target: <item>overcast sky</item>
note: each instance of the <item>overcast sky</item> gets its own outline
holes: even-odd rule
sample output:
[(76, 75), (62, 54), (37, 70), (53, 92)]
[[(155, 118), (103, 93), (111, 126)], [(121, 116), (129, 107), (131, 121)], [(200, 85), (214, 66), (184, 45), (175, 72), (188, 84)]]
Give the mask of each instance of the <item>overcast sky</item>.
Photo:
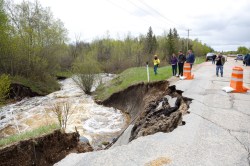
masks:
[[(163, 33), (171, 28), (176, 28), (180, 36), (186, 38), (188, 33), (187, 29), (190, 29), (190, 38), (193, 39), (197, 38), (204, 43), (219, 51), (237, 50), (238, 46), (243, 46), (250, 47), (250, 0), (39, 0), (43, 7), (50, 7), (55, 18), (59, 18), (64, 24), (69, 33), (69, 36), (73, 41), (77, 35), (81, 40), (88, 41), (106, 36), (108, 31), (110, 37), (123, 39), (129, 32), (132, 36), (136, 37), (140, 34), (146, 34), (148, 30), (149, 26), (151, 26), (155, 35), (162, 35)], [(14, 0), (17, 2), (23, 0)]]

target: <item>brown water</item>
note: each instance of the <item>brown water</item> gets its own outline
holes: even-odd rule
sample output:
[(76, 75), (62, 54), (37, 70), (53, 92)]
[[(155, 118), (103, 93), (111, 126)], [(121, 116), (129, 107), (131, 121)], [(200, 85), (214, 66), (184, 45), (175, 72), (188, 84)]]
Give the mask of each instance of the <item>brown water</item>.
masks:
[[(126, 119), (123, 115), (120, 110), (117, 110), (111, 107), (106, 107), (96, 104), (91, 96), (85, 94), (77, 86), (71, 78), (65, 80), (60, 82), (61, 86), (61, 90), (55, 92), (43, 97), (36, 97), (23, 99), (23, 100), (14, 104), (7, 105), (1, 108), (0, 109), (0, 138), (6, 137), (14, 134), (21, 133), (46, 125), (50, 124), (57, 123), (57, 117), (52, 110), (53, 106), (59, 103), (68, 103), (70, 107), (72, 114), (69, 119), (68, 124), (66, 131), (71, 132), (75, 131), (75, 126), (79, 132), (81, 136), (88, 138), (90, 142), (95, 142), (98, 140), (109, 139), (121, 131), (126, 125)], [(113, 76), (104, 74), (100, 77), (103, 82), (107, 81), (113, 78)]]

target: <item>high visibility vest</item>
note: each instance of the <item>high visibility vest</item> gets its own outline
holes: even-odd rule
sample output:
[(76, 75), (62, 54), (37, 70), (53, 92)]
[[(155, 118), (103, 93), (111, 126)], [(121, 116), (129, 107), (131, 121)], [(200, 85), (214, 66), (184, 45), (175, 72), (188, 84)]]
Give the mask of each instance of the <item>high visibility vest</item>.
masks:
[(156, 59), (153, 60), (154, 66), (158, 64), (160, 64), (160, 60), (158, 59), (154, 60)]

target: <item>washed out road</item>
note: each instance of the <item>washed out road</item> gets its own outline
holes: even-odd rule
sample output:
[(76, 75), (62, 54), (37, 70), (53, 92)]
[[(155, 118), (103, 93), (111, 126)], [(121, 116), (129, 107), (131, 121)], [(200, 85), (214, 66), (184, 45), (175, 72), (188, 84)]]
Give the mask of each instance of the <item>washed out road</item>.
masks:
[(193, 80), (180, 80), (174, 83), (177, 89), (184, 91), (183, 95), (193, 99), (189, 109), (190, 114), (184, 115), (183, 120), (187, 123), (179, 127), (170, 133), (157, 133), (153, 135), (138, 138), (127, 145), (120, 146), (104, 151), (100, 151), (82, 154), (71, 154), (55, 165), (71, 165), (78, 166), (82, 165), (95, 166), (140, 166), (156, 164), (174, 166), (250, 166), (250, 90), (246, 93), (225, 93), (222, 88), (230, 85), (231, 73), (234, 66), (239, 66), (244, 68), (244, 86), (250, 87), (250, 67), (243, 67), (241, 61), (235, 62), (233, 58), (229, 58), (224, 67), (224, 77), (217, 77), (215, 73), (215, 66), (210, 62), (206, 62), (195, 66), (192, 71), (195, 77)]

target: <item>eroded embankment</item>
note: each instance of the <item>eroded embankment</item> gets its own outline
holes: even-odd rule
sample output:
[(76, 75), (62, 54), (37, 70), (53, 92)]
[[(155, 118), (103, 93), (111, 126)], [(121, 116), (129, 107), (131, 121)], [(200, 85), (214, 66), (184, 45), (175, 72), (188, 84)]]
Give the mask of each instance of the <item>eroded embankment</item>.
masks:
[(148, 135), (153, 134), (157, 132), (171, 132), (180, 125), (186, 124), (182, 120), (183, 115), (187, 113), (191, 99), (182, 96), (182, 91), (176, 90), (175, 86), (170, 86), (168, 81), (157, 81), (159, 82), (146, 83), (142, 83), (135, 85), (131, 86), (124, 90), (116, 93), (106, 100), (101, 103), (107, 106), (111, 106), (124, 111), (129, 114), (131, 118), (131, 123), (135, 126), (133, 126), (129, 140), (130, 141), (139, 137)]
[(9, 99), (13, 99), (17, 101), (22, 99), (26, 97), (28, 97), (41, 96), (41, 95), (37, 93), (32, 91), (30, 87), (25, 86), (21, 84), (15, 83), (11, 83), (10, 88)]
[(81, 153), (91, 151), (93, 151), (92, 147), (87, 143), (79, 143), (79, 135), (77, 132), (73, 133), (68, 133), (70, 134), (60, 132), (60, 130), (57, 130), (52, 133), (47, 135), (32, 139), (21, 141), (13, 145), (0, 149), (0, 165), (3, 166), (12, 166), (10, 165), (17, 166), (17, 165), (28, 166), (34, 165), (41, 166), (49, 166), (59, 161), (65, 157), (72, 152), (78, 153), (77, 152)]

